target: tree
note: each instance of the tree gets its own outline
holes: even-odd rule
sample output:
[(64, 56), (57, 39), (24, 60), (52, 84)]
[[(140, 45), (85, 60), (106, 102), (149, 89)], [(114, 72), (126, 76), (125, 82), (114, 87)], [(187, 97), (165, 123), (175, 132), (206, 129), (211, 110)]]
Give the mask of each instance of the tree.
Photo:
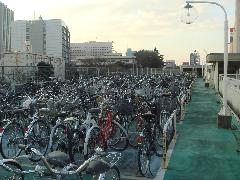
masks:
[(137, 64), (142, 66), (143, 67), (158, 68), (162, 68), (164, 65), (163, 58), (164, 60), (164, 55), (161, 55), (156, 48), (156, 46), (153, 51), (151, 50), (142, 50), (138, 51), (135, 53), (136, 59)]
[(48, 78), (54, 76), (54, 69), (52, 65), (53, 64), (46, 63), (42, 61), (40, 62), (39, 62), (37, 66), (38, 68), (38, 73), (37, 71), (38, 78), (39, 80), (43, 80), (46, 81), (50, 79)]

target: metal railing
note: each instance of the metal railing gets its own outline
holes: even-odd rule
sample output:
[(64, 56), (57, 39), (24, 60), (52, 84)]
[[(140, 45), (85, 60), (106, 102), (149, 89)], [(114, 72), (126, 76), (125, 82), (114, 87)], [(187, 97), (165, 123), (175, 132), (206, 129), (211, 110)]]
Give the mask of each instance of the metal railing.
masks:
[[(177, 122), (177, 112), (175, 109), (164, 125), (163, 132), (163, 169), (166, 169), (168, 164), (169, 158), (167, 154), (169, 147), (170, 144), (173, 139), (175, 143), (176, 142), (177, 134), (177, 130), (176, 126)], [(184, 113), (186, 108), (186, 101), (187, 95), (185, 94), (181, 97), (180, 101), (181, 105), (181, 115), (180, 120), (182, 121), (184, 117)], [(172, 140), (171, 138), (169, 142), (167, 142), (167, 133), (168, 135), (169, 131), (169, 129), (173, 129), (173, 132), (170, 132), (171, 133), (173, 133)], [(189, 96), (191, 95), (189, 91)]]
[[(167, 153), (170, 142), (167, 142), (167, 133), (169, 133), (168, 130), (173, 127), (173, 138), (175, 142), (176, 140), (176, 118), (177, 120), (176, 114), (176, 110), (174, 110), (174, 111), (169, 118), (165, 124), (163, 130), (163, 167), (164, 169), (167, 168), (167, 162), (168, 160)], [(170, 133), (172, 133), (171, 131)]]

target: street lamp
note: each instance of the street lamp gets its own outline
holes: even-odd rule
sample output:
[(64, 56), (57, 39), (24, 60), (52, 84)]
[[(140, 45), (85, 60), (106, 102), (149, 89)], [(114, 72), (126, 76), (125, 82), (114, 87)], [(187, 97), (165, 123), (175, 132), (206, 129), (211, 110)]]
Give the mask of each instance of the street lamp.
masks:
[[(197, 3), (201, 3), (217, 5), (219, 7), (223, 10), (225, 16), (224, 27), (224, 70), (223, 89), (223, 105), (221, 114), (224, 116), (226, 116), (228, 115), (227, 110), (227, 100), (226, 96), (227, 84), (227, 75), (228, 57), (228, 22), (227, 13), (224, 7), (220, 4), (215, 2), (207, 1), (186, 1), (187, 5), (185, 7), (184, 5), (185, 16), (185, 20), (183, 15), (181, 15), (181, 20), (187, 24), (189, 24), (193, 23), (193, 19), (194, 20), (197, 18), (196, 11), (192, 5), (190, 4)], [(191, 14), (193, 10), (193, 17), (191, 17)]]

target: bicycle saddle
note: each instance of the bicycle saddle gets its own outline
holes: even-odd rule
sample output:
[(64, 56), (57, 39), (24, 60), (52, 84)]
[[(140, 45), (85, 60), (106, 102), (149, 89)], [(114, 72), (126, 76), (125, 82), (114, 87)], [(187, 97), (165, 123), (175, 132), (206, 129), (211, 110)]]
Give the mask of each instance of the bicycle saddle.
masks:
[(20, 114), (24, 113), (24, 109), (15, 109), (14, 111), (13, 109), (13, 114)]
[(55, 166), (62, 167), (66, 166), (66, 164), (70, 163), (70, 160), (69, 155), (63, 152), (59, 151), (54, 151), (50, 153), (49, 153), (46, 158), (49, 163)]
[(155, 116), (155, 115), (150, 112), (152, 111), (148, 111), (148, 112), (143, 114), (142, 117), (146, 120), (150, 120), (156, 117)]
[(166, 92), (168, 93), (163, 93), (162, 96), (165, 97), (169, 97), (173, 94), (170, 92)]
[(39, 111), (41, 113), (49, 113), (51, 111), (47, 108), (40, 108)]
[(68, 113), (64, 111), (59, 113), (58, 112), (57, 117), (63, 118), (66, 118), (68, 115)]
[(89, 111), (89, 113), (92, 113), (97, 114), (101, 113), (101, 110), (98, 108), (91, 108)]
[(75, 117), (76, 117), (80, 116), (84, 113), (80, 112), (75, 112), (71, 114)]
[(100, 159), (101, 160), (95, 160), (90, 162), (88, 166), (87, 166), (85, 170), (87, 174), (95, 175), (100, 174), (106, 172), (110, 169), (110, 165), (106, 162)]

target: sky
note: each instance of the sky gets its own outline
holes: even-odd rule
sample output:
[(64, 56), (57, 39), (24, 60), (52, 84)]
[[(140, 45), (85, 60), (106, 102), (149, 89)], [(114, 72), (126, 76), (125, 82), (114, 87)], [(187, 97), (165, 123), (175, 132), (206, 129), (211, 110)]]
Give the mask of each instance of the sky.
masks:
[[(153, 50), (155, 46), (163, 56), (165, 60), (175, 60), (179, 64), (185, 61), (189, 61), (190, 53), (197, 49), (201, 57), (201, 61), (204, 62), (206, 56), (205, 52), (212, 53), (223, 52), (223, 33), (224, 15), (222, 10), (217, 6), (209, 4), (193, 4), (198, 13), (198, 17), (194, 23), (190, 25), (183, 24), (180, 19), (182, 10), (185, 4), (185, 0), (0, 0), (2, 2), (15, 12), (15, 20), (30, 20), (34, 19), (34, 13), (36, 19), (41, 15), (43, 19), (62, 19), (69, 28), (71, 35), (71, 42), (75, 43), (91, 41), (113, 41), (114, 50), (125, 54), (127, 47), (137, 51), (142, 49), (149, 50)], [(235, 15), (235, 0), (214, 0), (223, 5), (228, 13), (229, 27), (234, 27)]]

